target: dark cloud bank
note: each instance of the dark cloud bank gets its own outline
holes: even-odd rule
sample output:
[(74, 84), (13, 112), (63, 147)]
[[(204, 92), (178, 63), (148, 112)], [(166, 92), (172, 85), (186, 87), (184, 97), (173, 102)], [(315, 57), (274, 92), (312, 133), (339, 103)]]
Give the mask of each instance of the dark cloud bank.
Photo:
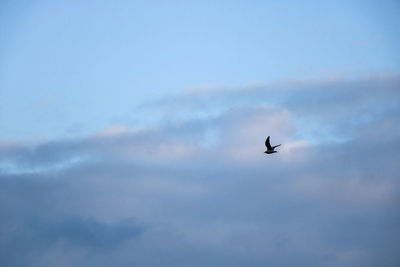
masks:
[[(399, 266), (400, 232), (399, 200), (400, 124), (400, 78), (394, 74), (353, 80), (301, 81), (237, 89), (199, 90), (164, 99), (142, 109), (160, 114), (164, 123), (146, 128), (114, 126), (80, 139), (67, 139), (32, 145), (21, 142), (0, 141), (0, 232), (0, 266)], [(273, 142), (283, 143), (280, 153), (269, 157), (262, 154), (265, 135), (271, 135)]]

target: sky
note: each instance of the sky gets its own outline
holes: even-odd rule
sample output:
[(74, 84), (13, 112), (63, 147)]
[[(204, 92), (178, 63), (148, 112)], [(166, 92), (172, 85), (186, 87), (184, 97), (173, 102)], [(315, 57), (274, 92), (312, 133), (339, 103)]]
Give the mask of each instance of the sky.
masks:
[[(398, 266), (400, 262), (399, 164), (400, 160), (400, 52), (397, 47), (400, 40), (400, 3), (393, 1), (87, 1), (0, 1), (0, 155), (0, 266), (383, 266)], [(272, 145), (279, 144), (278, 153), (265, 155), (264, 140), (270, 135)]]

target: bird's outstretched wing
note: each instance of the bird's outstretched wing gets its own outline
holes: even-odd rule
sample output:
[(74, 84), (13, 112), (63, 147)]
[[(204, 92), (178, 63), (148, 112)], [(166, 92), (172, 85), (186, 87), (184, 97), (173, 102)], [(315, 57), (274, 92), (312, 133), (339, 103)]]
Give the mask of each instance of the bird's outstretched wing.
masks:
[(268, 150), (272, 150), (272, 148), (270, 144), (270, 136), (268, 136), (265, 142), (265, 146), (266, 146)]

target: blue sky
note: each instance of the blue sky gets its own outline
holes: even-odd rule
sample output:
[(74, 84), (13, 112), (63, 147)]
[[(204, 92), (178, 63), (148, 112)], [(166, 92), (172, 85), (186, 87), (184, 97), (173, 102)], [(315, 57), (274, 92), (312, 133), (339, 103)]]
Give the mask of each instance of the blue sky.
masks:
[[(356, 266), (399, 266), (399, 225), (400, 102), (399, 2), (393, 1), (179, 1), (0, 1), (0, 155), (0, 266)], [(264, 141), (269, 135), (273, 144), (282, 144), (277, 154), (264, 155)]]
[(257, 83), (266, 83), (298, 78), (320, 78), (336, 76), (357, 77), (376, 72), (397, 72), (400, 67), (400, 56), (396, 46), (399, 42), (398, 30), (400, 25), (397, 15), (400, 9), (397, 1), (326, 1), (323, 5), (318, 1), (293, 2), (281, 1), (259, 1), (249, 3), (245, 1), (193, 2), (105, 1), (3, 1), (1, 5), (1, 25), (7, 25), (0, 30), (0, 48), (1, 138), (13, 138), (53, 139), (68, 135), (84, 135), (110, 124), (119, 123), (133, 125), (149, 123), (148, 116), (136, 115), (136, 107), (144, 102), (195, 87), (224, 86), (236, 87)]

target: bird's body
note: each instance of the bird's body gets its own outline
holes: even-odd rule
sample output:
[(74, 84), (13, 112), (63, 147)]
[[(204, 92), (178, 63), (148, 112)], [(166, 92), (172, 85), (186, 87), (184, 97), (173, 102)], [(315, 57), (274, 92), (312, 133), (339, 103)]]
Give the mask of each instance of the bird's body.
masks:
[(264, 153), (268, 154), (277, 153), (277, 151), (273, 150), (277, 147), (281, 145), (281, 144), (275, 146), (271, 146), (270, 143), (270, 136), (268, 136), (265, 142), (265, 147), (266, 145), (267, 149)]

